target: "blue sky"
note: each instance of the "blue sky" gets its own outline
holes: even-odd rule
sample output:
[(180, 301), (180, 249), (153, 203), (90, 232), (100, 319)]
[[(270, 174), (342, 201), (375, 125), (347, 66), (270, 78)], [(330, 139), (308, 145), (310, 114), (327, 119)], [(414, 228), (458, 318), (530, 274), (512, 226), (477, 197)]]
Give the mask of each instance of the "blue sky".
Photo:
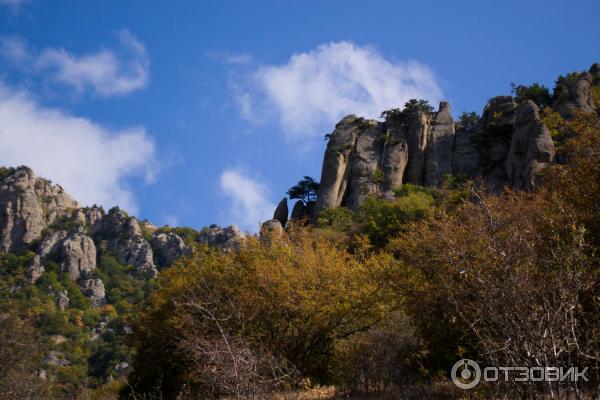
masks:
[(26, 164), (63, 186), (84, 204), (118, 205), (154, 222), (201, 227), (212, 223), (237, 224), (252, 231), (268, 216), (289, 187), (304, 175), (319, 176), (325, 143), (323, 137), (344, 114), (355, 113), (374, 117), (386, 108), (399, 107), (409, 97), (423, 97), (435, 102), (448, 99), (456, 116), (462, 111), (481, 111), (488, 97), (510, 93), (510, 83), (528, 84), (537, 81), (551, 87), (558, 74), (585, 69), (600, 59), (600, 1), (436, 1), (422, 2), (330, 0), (326, 1), (84, 1), (0, 0), (0, 164)]

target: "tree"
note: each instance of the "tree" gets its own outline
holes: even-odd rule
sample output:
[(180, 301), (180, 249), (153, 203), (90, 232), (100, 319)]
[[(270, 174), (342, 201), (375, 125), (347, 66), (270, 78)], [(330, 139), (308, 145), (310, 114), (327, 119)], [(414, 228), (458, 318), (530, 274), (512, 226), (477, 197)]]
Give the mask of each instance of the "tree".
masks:
[(512, 92), (515, 96), (516, 103), (520, 103), (528, 100), (532, 100), (535, 103), (540, 107), (549, 106), (551, 102), (552, 98), (550, 94), (549, 89), (542, 85), (535, 83), (529, 86), (522, 85), (518, 85), (511, 83)]
[[(256, 385), (262, 381), (280, 382), (290, 369), (317, 382), (330, 382), (335, 342), (365, 330), (384, 317), (393, 303), (382, 286), (373, 281), (373, 273), (385, 260), (377, 257), (361, 258), (354, 256), (335, 243), (325, 240), (314, 239), (307, 228), (291, 229), (288, 237), (266, 241), (250, 237), (240, 252), (227, 253), (200, 247), (192, 257), (162, 272), (159, 278), (159, 289), (152, 294), (150, 303), (136, 329), (136, 355), (129, 381), (134, 391), (149, 395), (158, 388), (167, 398), (176, 398), (184, 389), (192, 391), (193, 398), (212, 398), (214, 389), (233, 397), (256, 390), (263, 391), (265, 386)], [(278, 390), (278, 385), (272, 385), (272, 390)]]
[(303, 176), (305, 177), (287, 191), (287, 195), (292, 199), (300, 199), (307, 203), (310, 201), (314, 201), (316, 200), (319, 187), (319, 182), (315, 181), (315, 179), (309, 176)]
[(460, 115), (459, 120), (459, 122), (462, 128), (468, 131), (470, 131), (474, 129), (478, 122), (480, 117), (479, 116), (476, 112), (464, 112)]

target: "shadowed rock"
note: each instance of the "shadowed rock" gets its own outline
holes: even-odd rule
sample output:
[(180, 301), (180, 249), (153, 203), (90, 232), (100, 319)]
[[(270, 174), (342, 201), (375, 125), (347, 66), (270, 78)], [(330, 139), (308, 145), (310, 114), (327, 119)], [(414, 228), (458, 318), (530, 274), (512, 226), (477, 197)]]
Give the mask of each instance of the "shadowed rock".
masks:
[(555, 149), (550, 132), (540, 119), (537, 105), (531, 101), (526, 101), (517, 108), (515, 123), (512, 136), (511, 144), (506, 161), (506, 171), (508, 178), (513, 184), (513, 186), (520, 189), (531, 190), (540, 185), (541, 171), (547, 166), (555, 160)]
[(287, 197), (284, 197), (279, 203), (274, 213), (273, 218), (274, 219), (280, 221), (281, 225), (284, 227), (286, 226), (288, 219), (288, 214), (289, 212), (287, 202)]

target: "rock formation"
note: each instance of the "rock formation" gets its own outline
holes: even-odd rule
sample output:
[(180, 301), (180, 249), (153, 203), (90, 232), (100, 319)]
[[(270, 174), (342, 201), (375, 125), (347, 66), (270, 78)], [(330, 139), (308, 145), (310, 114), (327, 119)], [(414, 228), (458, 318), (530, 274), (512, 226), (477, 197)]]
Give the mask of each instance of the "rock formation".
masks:
[(121, 263), (133, 265), (140, 276), (148, 276), (153, 277), (157, 275), (158, 270), (154, 263), (153, 256), (153, 251), (149, 242), (144, 237), (140, 225), (136, 218), (130, 217), (123, 211), (117, 207), (113, 207), (104, 218), (102, 225), (102, 236), (108, 240), (109, 244), (109, 248)]
[(28, 267), (27, 275), (31, 282), (34, 283), (39, 279), (45, 270), (44, 266), (41, 264), (41, 260), (40, 256), (36, 254), (32, 259)]
[[(368, 196), (374, 195), (381, 198), (393, 198), (393, 190), (406, 183), (430, 186), (440, 185), (446, 174), (461, 175), (474, 178), (482, 178), (489, 187), (499, 189), (505, 186), (528, 190), (534, 189), (539, 183), (543, 169), (555, 160), (555, 151), (552, 137), (540, 118), (538, 106), (529, 100), (519, 105), (512, 96), (497, 96), (487, 103), (479, 120), (474, 126), (455, 125), (448, 102), (441, 102), (437, 112), (429, 112), (426, 107), (408, 107), (403, 110), (391, 110), (384, 113), (385, 121), (366, 120), (352, 114), (342, 119), (330, 135), (323, 162), (320, 186), (313, 219), (324, 209), (343, 206), (353, 210), (358, 208)], [(575, 112), (599, 112), (593, 93), (600, 85), (600, 63), (596, 63), (587, 72), (570, 74), (560, 79), (555, 92), (552, 107), (565, 118), (572, 118)], [(297, 203), (292, 220), (305, 213)]]
[(245, 241), (245, 236), (238, 227), (233, 225), (228, 227), (220, 227), (216, 225), (212, 225), (202, 230), (197, 240), (199, 243), (220, 248), (227, 251), (239, 251), (239, 250)]
[(287, 201), (287, 197), (284, 197), (279, 203), (274, 213), (273, 218), (274, 219), (280, 221), (281, 225), (285, 227), (287, 223), (289, 210), (288, 209)]
[(506, 173), (509, 181), (513, 183), (516, 188), (531, 190), (538, 186), (542, 169), (555, 160), (555, 147), (550, 132), (540, 119), (537, 105), (531, 100), (519, 105), (516, 112), (515, 124), (513, 129), (510, 148), (505, 163)]
[(268, 239), (273, 238), (277, 238), (282, 236), (284, 232), (283, 226), (282, 226), (281, 222), (275, 219), (267, 221), (263, 223), (261, 227), (260, 234), (261, 238)]
[(101, 279), (87, 279), (82, 282), (81, 287), (84, 295), (89, 298), (94, 308), (101, 307), (107, 303), (106, 299), (104, 283)]
[(89, 237), (80, 233), (75, 233), (70, 235), (62, 241), (61, 247), (62, 255), (62, 261), (61, 266), (63, 271), (67, 272), (70, 278), (75, 281), (79, 279), (84, 274), (91, 272), (96, 266), (96, 248), (93, 240)]
[(60, 186), (51, 184), (48, 180), (36, 178), (32, 170), (26, 167), (20, 167), (11, 171), (5, 169), (0, 174), (0, 252), (21, 252), (29, 245), (40, 236), (43, 230), (59, 217), (65, 215), (71, 210), (78, 207), (77, 203), (66, 194)]
[(153, 235), (152, 242), (152, 246), (159, 266), (163, 267), (169, 265), (179, 258), (191, 255), (191, 248), (185, 244), (184, 240), (178, 235), (172, 232), (167, 233), (157, 233)]

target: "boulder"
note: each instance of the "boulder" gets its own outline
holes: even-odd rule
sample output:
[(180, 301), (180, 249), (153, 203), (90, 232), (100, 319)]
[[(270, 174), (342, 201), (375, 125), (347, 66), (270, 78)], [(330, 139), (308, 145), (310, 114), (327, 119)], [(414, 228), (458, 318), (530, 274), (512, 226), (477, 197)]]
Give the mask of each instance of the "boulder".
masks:
[(89, 279), (82, 281), (81, 286), (84, 295), (89, 298), (94, 308), (97, 308), (107, 304), (104, 285), (102, 279)]
[(67, 366), (71, 364), (71, 362), (67, 360), (64, 354), (60, 352), (56, 351), (49, 351), (46, 356), (44, 360), (45, 365), (61, 367), (63, 366)]
[(117, 376), (122, 376), (126, 375), (129, 371), (129, 365), (128, 363), (123, 361), (124, 362), (119, 362), (114, 368), (115, 372)]
[(288, 219), (289, 212), (287, 202), (287, 197), (284, 197), (279, 203), (274, 213), (273, 218), (274, 219), (279, 220), (281, 224), (285, 227), (287, 223)]
[(515, 188), (532, 190), (539, 186), (542, 170), (555, 160), (555, 147), (548, 128), (540, 120), (538, 106), (530, 100), (520, 104), (517, 110), (510, 148), (505, 163), (506, 173)]
[(48, 337), (50, 338), (49, 339), (53, 344), (58, 345), (67, 342), (67, 338), (65, 336), (61, 335), (52, 335)]
[(278, 238), (283, 236), (284, 230), (279, 220), (272, 219), (267, 221), (263, 223), (261, 227), (260, 234), (261, 238), (267, 239)]
[(299, 222), (308, 217), (308, 216), (304, 202), (301, 200), (297, 200), (292, 209), (291, 215), (290, 217), (290, 221)]
[(177, 259), (191, 255), (192, 251), (190, 247), (186, 245), (183, 239), (178, 235), (172, 232), (166, 233), (154, 233), (152, 240), (152, 247), (157, 260), (158, 265), (162, 267), (172, 264)]
[(220, 227), (216, 225), (211, 225), (201, 231), (197, 241), (202, 244), (219, 248), (226, 251), (239, 251), (246, 239), (245, 235), (241, 231), (238, 227), (234, 225), (227, 227)]

